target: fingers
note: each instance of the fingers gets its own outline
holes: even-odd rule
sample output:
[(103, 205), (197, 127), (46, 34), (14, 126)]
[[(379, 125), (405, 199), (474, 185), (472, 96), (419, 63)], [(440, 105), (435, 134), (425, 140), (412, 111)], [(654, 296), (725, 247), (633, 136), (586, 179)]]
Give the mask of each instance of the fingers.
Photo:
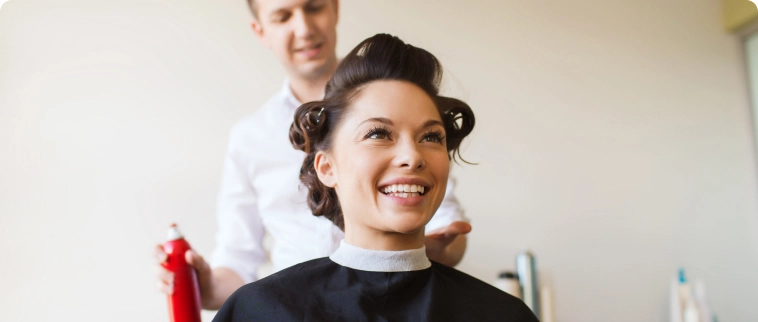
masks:
[[(155, 272), (158, 280), (156, 285), (159, 292), (169, 295), (173, 294), (174, 284), (174, 273), (163, 266), (168, 258), (161, 245), (157, 245), (154, 249), (154, 256), (158, 265), (155, 266)], [(201, 284), (201, 295), (209, 288), (212, 272), (209, 264), (204, 259), (204, 258), (192, 250), (185, 251), (185, 261), (197, 271), (198, 282)]]
[(166, 260), (167, 260), (168, 256), (165, 252), (162, 245), (161, 244), (157, 244), (154, 249), (153, 251), (153, 255), (157, 262), (157, 263), (161, 264), (165, 264)]
[(472, 230), (472, 226), (468, 223), (463, 221), (456, 221), (445, 227), (440, 228), (426, 234), (426, 237), (437, 239), (447, 238), (456, 236), (462, 234), (467, 234)]
[(156, 266), (155, 272), (158, 279), (156, 286), (158, 290), (162, 293), (169, 295), (173, 293), (174, 278), (174, 274), (170, 271), (161, 266)]
[(425, 244), (433, 243), (438, 244), (443, 246), (443, 247), (449, 244), (454, 240), (457, 238), (458, 234), (436, 234), (432, 235), (429, 235), (425, 236)]
[(164, 284), (160, 282), (157, 282), (156, 286), (159, 292), (164, 294), (167, 295), (172, 295), (173, 293), (173, 283), (171, 284)]
[(159, 292), (170, 296), (173, 292), (174, 274), (163, 266), (164, 264), (165, 266), (168, 256), (165, 252), (162, 245), (158, 244), (153, 248), (153, 256), (156, 261), (155, 270), (155, 274), (157, 278), (156, 286)]
[(200, 273), (211, 270), (209, 264), (205, 261), (203, 257), (193, 250), (189, 250), (185, 252), (185, 261), (196, 270)]
[(472, 226), (468, 223), (463, 221), (457, 221), (452, 223), (448, 226), (448, 228), (450, 233), (462, 234), (466, 234), (470, 232), (472, 230)]
[(197, 273), (198, 282), (200, 289), (201, 299), (205, 302), (207, 297), (212, 296), (212, 283), (213, 277), (211, 268), (209, 264), (205, 261), (203, 257), (193, 250), (188, 250), (185, 254), (185, 259), (189, 265), (195, 269)]

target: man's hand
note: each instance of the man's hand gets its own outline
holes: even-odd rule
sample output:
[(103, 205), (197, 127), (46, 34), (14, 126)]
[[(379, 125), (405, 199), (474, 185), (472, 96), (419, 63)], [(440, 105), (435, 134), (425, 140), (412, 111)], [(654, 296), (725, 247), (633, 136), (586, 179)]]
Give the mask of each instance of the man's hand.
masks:
[(469, 233), (472, 229), (471, 225), (466, 222), (460, 221), (452, 222), (448, 227), (443, 227), (427, 233), (425, 237), (425, 243), (427, 255), (430, 259), (448, 266), (455, 266), (461, 259), (466, 247), (466, 238), (465, 234)]
[[(201, 299), (202, 307), (207, 309), (215, 306), (216, 301), (213, 296), (213, 278), (212, 271), (209, 264), (198, 254), (192, 250), (188, 250), (185, 254), (185, 261), (196, 271)], [(159, 244), (154, 248), (154, 256), (158, 262), (156, 266), (156, 272), (158, 279), (158, 288), (160, 292), (169, 295), (173, 293), (174, 273), (164, 267), (168, 256), (163, 250), (163, 246)]]
[(189, 265), (195, 269), (198, 281), (202, 307), (205, 308), (211, 307), (214, 298), (213, 295), (213, 277), (212, 270), (209, 264), (205, 261), (203, 257), (193, 250), (189, 250), (185, 252), (185, 260)]

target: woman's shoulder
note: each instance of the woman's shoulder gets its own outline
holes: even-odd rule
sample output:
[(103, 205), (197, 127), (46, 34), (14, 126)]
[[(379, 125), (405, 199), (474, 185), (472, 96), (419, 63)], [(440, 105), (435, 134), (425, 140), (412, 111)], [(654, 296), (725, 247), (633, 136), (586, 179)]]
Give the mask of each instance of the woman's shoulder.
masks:
[(306, 297), (309, 292), (305, 289), (313, 285), (314, 278), (328, 273), (334, 264), (326, 257), (312, 260), (295, 265), (256, 281), (247, 284), (241, 287), (232, 294), (222, 306), (213, 321), (278, 320), (284, 321), (295, 320), (301, 320), (302, 311), (301, 307), (311, 300)]
[(299, 289), (313, 282), (313, 277), (332, 273), (335, 268), (336, 264), (327, 257), (322, 257), (291, 266), (270, 275), (257, 281), (252, 282), (240, 288), (245, 290), (245, 292), (270, 291), (283, 288), (290, 289), (294, 286), (300, 285)]
[(467, 288), (473, 288), (493, 294), (489, 295), (502, 296), (511, 296), (497, 288), (470, 275), (454, 268), (432, 261), (432, 269), (436, 275), (440, 275), (445, 277), (445, 280), (453, 286), (464, 286)]
[(471, 310), (470, 312), (479, 312), (486, 315), (503, 316), (507, 316), (515, 321), (537, 321), (537, 319), (531, 311), (522, 300), (511, 295), (485, 282), (454, 268), (432, 261), (432, 268), (434, 275), (435, 283), (437, 287), (443, 289), (450, 294), (455, 294), (454, 302)]

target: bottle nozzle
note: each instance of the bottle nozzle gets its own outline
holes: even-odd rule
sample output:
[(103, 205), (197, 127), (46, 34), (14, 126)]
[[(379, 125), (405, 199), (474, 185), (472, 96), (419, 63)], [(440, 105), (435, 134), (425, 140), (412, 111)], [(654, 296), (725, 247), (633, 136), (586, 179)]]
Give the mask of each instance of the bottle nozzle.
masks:
[(178, 227), (176, 223), (172, 223), (169, 228), (168, 231), (167, 237), (167, 241), (175, 240), (183, 238), (183, 236), (178, 229)]

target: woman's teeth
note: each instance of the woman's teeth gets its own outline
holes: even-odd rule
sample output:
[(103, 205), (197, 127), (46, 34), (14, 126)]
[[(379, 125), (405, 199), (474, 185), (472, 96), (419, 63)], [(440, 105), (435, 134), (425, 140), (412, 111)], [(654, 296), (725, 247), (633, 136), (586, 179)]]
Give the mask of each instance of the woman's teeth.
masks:
[(419, 196), (424, 194), (425, 188), (426, 187), (418, 185), (398, 184), (390, 185), (382, 188), (381, 191), (385, 194), (398, 197), (407, 198)]

